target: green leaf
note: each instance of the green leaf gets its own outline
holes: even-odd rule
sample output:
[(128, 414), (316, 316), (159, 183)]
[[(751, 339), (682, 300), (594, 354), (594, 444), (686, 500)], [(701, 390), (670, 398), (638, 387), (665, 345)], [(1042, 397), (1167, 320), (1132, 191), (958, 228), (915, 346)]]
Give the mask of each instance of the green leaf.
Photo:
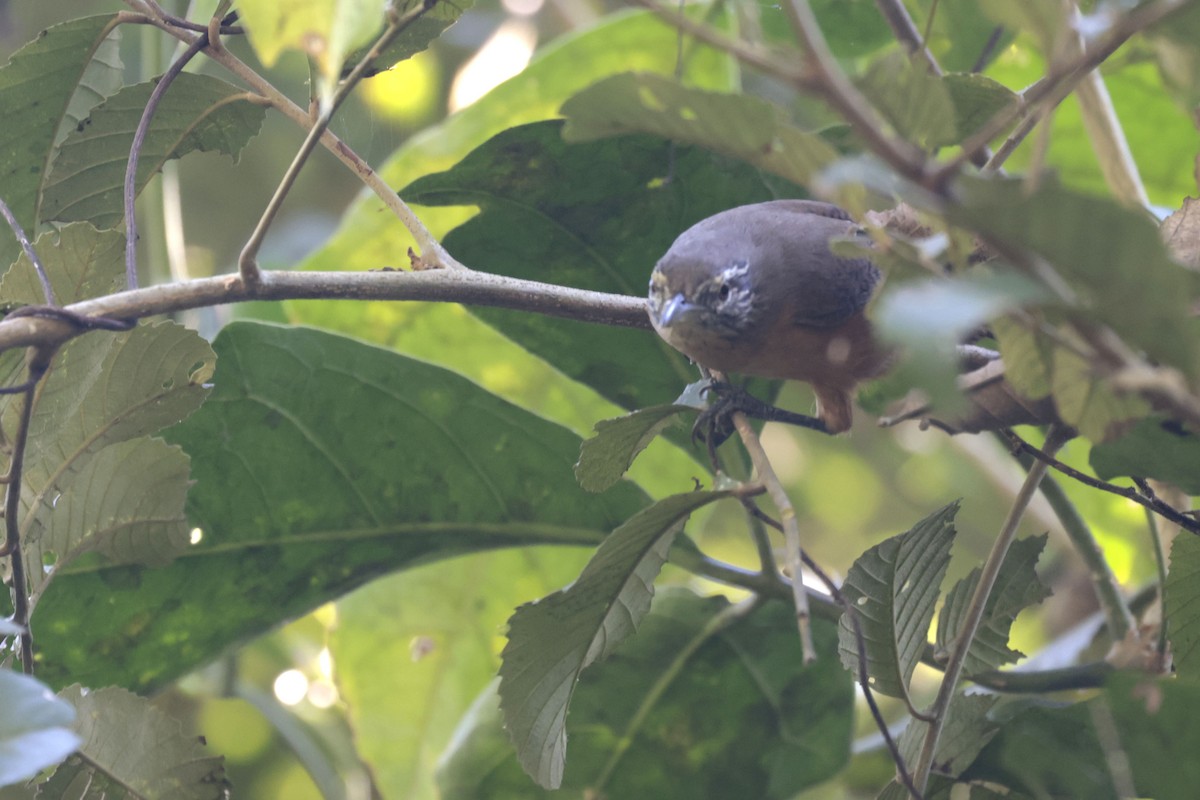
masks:
[(636, 458), (679, 414), (696, 411), (689, 406), (663, 405), (638, 410), (618, 418), (600, 421), (595, 424), (595, 435), (583, 442), (575, 469), (576, 478), (585, 490), (596, 492), (605, 490), (620, 480)]
[[(984, 614), (965, 661), (964, 672), (967, 676), (994, 669), (1023, 657), (1022, 653), (1007, 647), (1012, 622), (1022, 610), (1045, 599), (1050, 593), (1037, 576), (1035, 567), (1048, 538), (1044, 534), (1014, 542), (1002, 565), (994, 587), (986, 602)], [(947, 595), (938, 619), (937, 646), (947, 652), (962, 630), (963, 623), (982, 570), (977, 567), (955, 584)]]
[(1151, 411), (1149, 404), (1137, 395), (1116, 393), (1103, 378), (1097, 376), (1087, 360), (1064, 348), (1054, 350), (1052, 389), (1056, 407), (1062, 420), (1078, 429), (1081, 434), (1095, 443), (1105, 442), (1121, 434), (1131, 421), (1142, 418)]
[(1001, 316), (993, 319), (991, 323), (1005, 367), (1005, 378), (1023, 395), (1032, 399), (1040, 399), (1050, 394), (1055, 345), (1048, 337), (1008, 318)]
[(1112, 200), (1066, 190), (1051, 177), (1045, 177), (1031, 194), (1022, 179), (962, 179), (965, 203), (950, 212), (957, 221), (1024, 250), (1031, 250), (1048, 260), (1071, 285), (1078, 298), (1078, 304), (1155, 359), (1195, 376), (1197, 368), (1197, 342), (1190, 314), (1191, 276), (1170, 258), (1154, 223), (1147, 217)]
[(790, 125), (783, 110), (751, 95), (717, 93), (687, 87), (669, 78), (649, 73), (624, 73), (601, 80), (569, 99), (560, 110), (567, 119), (562, 135), (570, 142), (586, 142), (628, 133), (647, 133), (698, 146), (735, 158), (800, 184), (808, 183), (816, 173), (836, 159), (836, 151), (818, 136)]
[[(36, 237), (42, 186), (49, 168), (57, 133), (62, 125), (80, 111), (80, 104), (71, 105), (72, 96), (96, 73), (88, 67), (93, 54), (101, 50), (111, 59), (111, 51), (102, 44), (116, 23), (116, 16), (111, 14), (73, 20), (47, 29), (42, 35), (19, 50), (0, 71), (0, 108), (4, 109), (6, 120), (0, 135), (0, 181), (3, 185), (3, 198), (29, 237)], [(21, 249), (13, 236), (0, 236), (0, 269), (14, 262)], [(102, 91), (108, 87), (101, 81), (98, 89)]]
[[(467, 11), (474, 6), (473, 0), (451, 0), (440, 0), (409, 25), (386, 47), (372, 61), (363, 74), (370, 77), (384, 71), (424, 50)], [(368, 44), (354, 52), (347, 58), (342, 70), (343, 78), (367, 55), (372, 45)]]
[(212, 395), (199, 412), (164, 435), (191, 455), (194, 484), (188, 499), (188, 516), (204, 538), (168, 567), (153, 569), (137, 566), (64, 569), (38, 604), (40, 675), (47, 681), (155, 687), (216, 657), (228, 646), (274, 627), (387, 572), (469, 552), (541, 542), (592, 546), (645, 503), (644, 495), (627, 483), (598, 496), (582, 492), (570, 472), (581, 442), (570, 432), (495, 398), (459, 376), (374, 347), (321, 332), (237, 322), (224, 328), (213, 345), (220, 356)]
[[(924, 30), (929, 14), (933, 15), (932, 29), (927, 44), (946, 71), (953, 73), (974, 72), (987, 44), (999, 26), (983, 12), (977, 0), (916, 0), (922, 12), (916, 23)], [(991, 52), (989, 62), (1005, 51), (1017, 34), (1012, 28), (1001, 30), (1000, 38)]]
[[(516, 605), (544, 595), (576, 577), (586, 561), (586, 552), (559, 548), (524, 548), (516, 550), (474, 554), (404, 572), (378, 580), (340, 600), (337, 607), (337, 623), (328, 640), (340, 696), (344, 699), (357, 753), (371, 768), (374, 781), (383, 797), (430, 800), (437, 797), (433, 774), (440, 749), (449, 744), (458, 719), (494, 677), (499, 664), (495, 638)], [(503, 754), (511, 758), (511, 745), (503, 741)]]
[[(443, 242), (462, 261), (479, 264), (496, 273), (600, 291), (643, 295), (652, 266), (682, 231), (697, 221), (736, 204), (771, 199), (774, 195), (757, 171), (693, 148), (676, 148), (670, 180), (666, 181), (673, 146), (656, 138), (633, 136), (575, 145), (562, 141), (560, 122), (550, 121), (510, 129), (481, 146), (450, 171), (421, 178), (401, 192), (410, 199), (428, 205), (478, 205), (480, 213), (450, 233)], [(695, 373), (684, 358), (651, 331), (601, 327), (525, 313), (494, 309), (476, 309), (475, 314), (573, 379), (578, 380), (626, 409), (672, 402)]]
[[(93, 110), (64, 140), (44, 188), (41, 220), (88, 221), (100, 228), (116, 227), (123, 218), (123, 187), (132, 139), (152, 90), (158, 84), (156, 80), (125, 88)], [(135, 190), (139, 192), (168, 159), (181, 157), (193, 151), (212, 151), (231, 156), (235, 162), (242, 148), (259, 130), (267, 109), (250, 101), (251, 95), (237, 87), (205, 75), (181, 73), (161, 100), (140, 152)]]
[(247, 28), (250, 41), (263, 65), (273, 67), (284, 50), (294, 50), (305, 54), (315, 63), (325, 85), (325, 92), (330, 91), (348, 53), (365, 44), (380, 31), (383, 21), (383, 6), (373, 0), (292, 0), (283, 4), (272, 0), (239, 0), (238, 9), (240, 20)]
[(1137, 796), (1166, 800), (1191, 800), (1200, 781), (1200, 764), (1193, 756), (1200, 748), (1200, 729), (1195, 723), (1200, 711), (1200, 686), (1192, 681), (1161, 679), (1156, 676), (1118, 673), (1111, 678), (1103, 695), (1090, 703), (1099, 707), (1099, 713), (1092, 713), (1097, 730), (1105, 727), (1101, 742), (1118, 741), (1130, 767)]
[[(117, 292), (125, 286), (124, 263), (125, 237), (120, 231), (99, 231), (87, 223), (67, 225), (57, 231), (47, 231), (33, 243), (49, 279), (57, 300), (62, 305)], [(26, 304), (44, 304), (43, 290), (36, 272), (23, 252), (17, 262), (0, 278), (0, 296), (7, 302)]]
[(1176, 485), (1190, 495), (1200, 494), (1200, 438), (1185, 429), (1176, 422), (1159, 416), (1154, 416), (1137, 421), (1131, 429), (1120, 438), (1094, 446), (1089, 453), (1089, 463), (1099, 478), (1107, 480), (1120, 476), (1151, 478)]
[[(949, 551), (955, 535), (953, 520), (960, 506), (957, 500), (926, 517), (907, 532), (891, 538), (869, 549), (857, 559), (847, 575), (843, 589), (844, 596), (856, 609), (867, 651), (868, 669), (874, 690), (890, 696), (903, 697), (926, 642), (941, 584), (949, 563)], [(839, 624), (839, 654), (846, 669), (858, 673), (858, 646), (852, 625), (844, 613)]]
[(1164, 589), (1164, 615), (1176, 670), (1180, 677), (1194, 679), (1200, 674), (1200, 538), (1186, 534), (1177, 536), (1171, 546), (1169, 571)]
[[(971, 764), (996, 733), (999, 727), (987, 716), (999, 698), (994, 695), (960, 695), (953, 699), (933, 758), (934, 774), (957, 777)], [(928, 724), (913, 718), (897, 740), (897, 746), (906, 763), (911, 766), (916, 763), (928, 729)]]
[(962, 138), (956, 124), (956, 108), (942, 79), (930, 73), (923, 60), (909, 58), (896, 50), (876, 58), (857, 82), (859, 88), (902, 137), (926, 149), (934, 149), (959, 142)]
[(979, 7), (996, 22), (1012, 30), (1028, 32), (1040, 39), (1043, 51), (1052, 53), (1059, 30), (1064, 20), (1064, 9), (1054, 0), (982, 0)]
[(75, 707), (76, 715), (75, 730), (83, 740), (79, 750), (82, 757), (73, 757), (57, 769), (40, 791), (48, 796), (101, 800), (105, 798), (136, 800), (140, 798), (167, 797), (183, 800), (217, 800), (228, 796), (230, 785), (225, 776), (222, 757), (209, 755), (199, 737), (185, 735), (179, 722), (161, 712), (147, 700), (115, 687), (90, 692), (75, 685), (61, 692), (60, 697)]
[(60, 762), (78, 747), (81, 739), (70, 729), (76, 714), (71, 706), (55, 697), (45, 685), (30, 676), (19, 674), (7, 669), (0, 669), (0, 786), (8, 786), (34, 777), (42, 770)]
[(502, 712), (522, 765), (540, 786), (553, 789), (561, 785), (566, 758), (566, 718), (572, 693), (584, 668), (604, 657), (633, 632), (650, 607), (654, 580), (665, 561), (674, 538), (694, 510), (731, 494), (727, 492), (695, 492), (669, 497), (639, 512), (606, 538), (577, 580), (565, 589), (518, 609), (509, 622), (508, 642), (502, 654), (499, 689)]
[(969, 138), (994, 116), (1009, 105), (1021, 101), (1016, 93), (991, 78), (975, 73), (966, 74), (954, 73), (944, 76), (941, 81), (953, 104), (958, 143)]
[[(784, 800), (835, 775), (847, 762), (853, 721), (853, 683), (834, 658), (835, 626), (819, 620), (813, 623), (819, 660), (805, 667), (795, 630), (794, 609), (782, 602), (771, 602), (732, 625), (722, 619), (731, 612), (724, 598), (701, 598), (681, 590), (666, 590), (656, 600), (639, 633), (617, 649), (609, 659), (590, 668), (579, 683), (568, 720), (573, 751), (562, 783), (570, 796), (581, 796), (589, 789), (608, 797), (653, 797), (657, 800), (723, 800), (734, 796)], [(443, 759), (437, 780), (444, 800), (522, 800), (560, 796), (533, 787), (516, 762), (502, 730), (494, 699), (481, 698)]]

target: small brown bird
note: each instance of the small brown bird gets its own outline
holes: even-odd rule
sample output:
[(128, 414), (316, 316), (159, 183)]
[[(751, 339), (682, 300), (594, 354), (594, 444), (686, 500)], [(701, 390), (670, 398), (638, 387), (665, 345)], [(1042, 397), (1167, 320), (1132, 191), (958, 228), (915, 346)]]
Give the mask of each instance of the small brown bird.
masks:
[(812, 386), (818, 401), (817, 419), (809, 425), (835, 434), (849, 429), (852, 417), (851, 396), (858, 382), (880, 375), (888, 366), (891, 354), (877, 343), (863, 311), (880, 280), (880, 272), (869, 260), (840, 258), (830, 251), (830, 239), (866, 237), (865, 232), (839, 207), (815, 201), (781, 200), (733, 208), (703, 220), (681, 234), (656, 266), (650, 280), (649, 316), (659, 335), (698, 364), (723, 372), (805, 381)]

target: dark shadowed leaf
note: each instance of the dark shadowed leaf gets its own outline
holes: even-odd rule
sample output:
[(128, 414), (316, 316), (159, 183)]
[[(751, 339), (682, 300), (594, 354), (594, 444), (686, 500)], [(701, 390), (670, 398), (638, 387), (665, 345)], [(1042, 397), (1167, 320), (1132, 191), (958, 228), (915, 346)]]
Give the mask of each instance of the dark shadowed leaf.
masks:
[[(733, 796), (783, 800), (836, 774), (848, 759), (853, 717), (853, 682), (834, 657), (835, 626), (816, 620), (814, 630), (819, 659), (805, 668), (794, 624), (794, 610), (786, 603), (771, 602), (731, 626), (721, 620), (731, 610), (724, 598), (700, 598), (680, 590), (667, 590), (657, 598), (638, 635), (616, 649), (611, 657), (587, 670), (577, 689), (568, 723), (572, 747), (562, 786), (571, 794), (600, 790), (607, 797), (652, 797), (663, 800), (724, 800)], [(560, 794), (537, 789), (520, 769), (500, 725), (495, 698), (480, 701), (464, 723), (439, 772), (439, 785), (446, 800), (509, 800), (556, 797)]]
[(1165, 617), (1176, 671), (1181, 677), (1195, 679), (1200, 676), (1200, 537), (1181, 533), (1171, 545), (1170, 566), (1164, 592)]
[(540, 786), (553, 789), (561, 785), (566, 756), (566, 719), (572, 694), (584, 668), (610, 654), (619, 643), (632, 634), (650, 608), (654, 582), (680, 529), (693, 510), (730, 495), (726, 492), (695, 492), (669, 497), (639, 512), (607, 537), (576, 581), (564, 590), (519, 608), (509, 621), (508, 643), (503, 651), (499, 690), (506, 726), (511, 735), (521, 764)]
[(198, 414), (165, 435), (191, 455), (195, 484), (188, 498), (188, 516), (204, 538), (168, 567), (156, 570), (138, 566), (64, 569), (39, 604), (42, 678), (59, 683), (74, 679), (151, 688), (212, 659), (229, 646), (275, 626), (386, 572), (462, 553), (522, 544), (553, 543), (592, 546), (645, 503), (644, 495), (627, 483), (599, 496), (582, 492), (570, 472), (580, 444), (572, 433), (499, 400), (455, 374), (341, 337), (311, 331), (237, 322), (225, 328), (214, 343), (220, 357), (213, 395)]
[[(995, 734), (998, 726), (987, 716), (998, 700), (996, 695), (960, 695), (953, 699), (938, 743), (933, 761), (935, 773), (956, 777), (971, 764)], [(912, 765), (916, 763), (928, 728), (928, 724), (914, 719), (908, 725), (896, 742), (906, 764)]]
[[(907, 695), (907, 686), (925, 645), (942, 581), (949, 563), (949, 551), (955, 535), (953, 521), (960, 503), (954, 502), (926, 517), (907, 532), (893, 537), (871, 548), (856, 560), (846, 577), (842, 592), (856, 610), (866, 646), (869, 672), (874, 690), (890, 696), (903, 697)], [(858, 671), (858, 647), (853, 627), (844, 614), (839, 622), (840, 658), (848, 670)]]
[(1155, 416), (1139, 420), (1123, 437), (1092, 447), (1089, 457), (1090, 464), (1098, 476), (1106, 480), (1121, 476), (1138, 477), (1155, 479), (1176, 485), (1190, 495), (1200, 494), (1200, 437), (1171, 420)]

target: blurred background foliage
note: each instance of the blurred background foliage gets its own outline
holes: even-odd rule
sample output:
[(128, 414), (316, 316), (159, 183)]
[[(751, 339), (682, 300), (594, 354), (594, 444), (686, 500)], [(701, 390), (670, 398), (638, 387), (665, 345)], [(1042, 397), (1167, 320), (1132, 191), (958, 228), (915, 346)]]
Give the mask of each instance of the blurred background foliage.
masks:
[[(562, 586), (577, 575), (589, 552), (556, 547), (468, 556), (386, 577), (267, 636), (181, 682), (156, 700), (205, 735), (213, 752), (224, 754), (239, 797), (265, 798), (372, 797), (372, 777), (385, 797), (433, 797), (433, 770), (456, 725), (496, 671), (505, 620), (514, 606)], [(675, 68), (674, 33), (658, 24), (615, 17), (617, 5), (596, 0), (480, 0), (427, 51), (369, 80), (335, 118), (332, 129), (399, 187), (450, 166), (486, 138), (520, 122), (552, 118), (563, 99), (602, 75), (634, 66), (669, 73)], [(809, 552), (833, 575), (843, 575), (856, 555), (954, 497), (969, 498), (961, 510), (954, 579), (983, 557), (1022, 475), (1001, 444), (985, 436), (952, 438), (911, 425), (883, 431), (862, 414), (850, 436), (834, 439), (767, 425), (763, 442), (798, 507)], [(620, 409), (522, 350), (460, 307), (440, 305), (339, 303), (323, 301), (210, 309), (189, 320), (210, 337), (232, 314), (307, 323), (339, 331), (451, 367), (487, 388), (584, 434)], [(188, 269), (193, 276), (229, 271), (246, 234), (302, 139), (293, 124), (272, 116), (237, 163), (204, 153), (169, 168), (182, 187)], [(283, 268), (360, 269), (404, 262), (404, 250), (371, 226), (386, 224), (350, 173), (320, 150), (308, 163), (264, 251), (264, 266)], [(1153, 204), (1171, 210), (1193, 191), (1194, 122), (1166, 85), (1145, 44), (1134, 44), (1104, 69), (1106, 81)], [(1039, 610), (1018, 618), (1012, 644), (1027, 653), (1092, 614), (1086, 572), (1065, 544), (1054, 516), (1039, 497), (1023, 533), (1051, 532), (1041, 571), (1055, 593)], [(1134, 590), (1154, 575), (1145, 516), (1133, 503), (1071, 484), (1064, 487), (1092, 526), (1121, 584)], [(835, 52), (853, 73), (892, 41), (870, 0), (814, 2)], [(1104, 183), (1072, 98), (1055, 111), (1044, 158), (1075, 189), (1104, 192)], [(118, 0), (42, 0), (0, 3), (0, 56), (6, 57), (45, 26), (68, 18), (123, 9)], [(735, 505), (699, 515), (688, 529), (716, 557), (753, 567), (756, 558)], [(654, 496), (688, 490), (702, 469), (660, 439), (630, 475)], [(951, 68), (966, 69), (977, 56), (987, 32), (962, 29), (963, 3), (944, 0), (931, 48)], [(1043, 74), (1037, 46), (1021, 37), (1005, 40), (984, 73), (1015, 90)], [(172, 42), (148, 27), (124, 32), (122, 53), (130, 84), (163, 70)], [(856, 786), (876, 787), (890, 767), (877, 750), (807, 797), (854, 797)], [(795, 99), (770, 80), (750, 75), (744, 87), (787, 106), (801, 124), (816, 125), (828, 117), (812, 101)], [(141, 199), (146, 218), (144, 264), (162, 264), (161, 189), (153, 187)], [(308, 65), (292, 52), (265, 74), (299, 103), (308, 95)], [(785, 34), (776, 6), (747, 3), (737, 12), (768, 39)], [(726, 60), (692, 61), (696, 83), (733, 89), (739, 80)], [(466, 218), (469, 210), (421, 209), (439, 236)], [(803, 388), (788, 386), (779, 400), (785, 408), (808, 409), (813, 401)], [(1062, 454), (1069, 464), (1087, 465), (1089, 444), (1077, 439)], [(1035, 135), (1008, 164), (1015, 170), (1029, 163), (1040, 140)], [(245, 41), (227, 40), (239, 57), (261, 69)], [(579, 39), (599, 25), (608, 30), (588, 46)], [(858, 735), (871, 736), (871, 721), (860, 714)], [(930, 0), (910, 3), (922, 19)], [(687, 578), (668, 567), (667, 582)], [(200, 58), (197, 70), (218, 74)], [(181, 14), (187, 4), (165, 3)]]

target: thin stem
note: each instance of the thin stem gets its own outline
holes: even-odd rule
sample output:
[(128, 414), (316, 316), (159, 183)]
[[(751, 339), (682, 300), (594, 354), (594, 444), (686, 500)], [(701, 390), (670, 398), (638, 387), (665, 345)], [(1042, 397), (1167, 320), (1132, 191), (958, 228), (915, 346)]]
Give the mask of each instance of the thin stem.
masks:
[(1014, 450), (1024, 452), (1064, 474), (1087, 486), (1113, 494), (1132, 501), (1176, 524), (1192, 533), (1200, 534), (1200, 521), (1179, 511), (1163, 501), (1151, 492), (1148, 496), (1130, 487), (1124, 487), (1092, 477), (1062, 462), (1025, 441), (1010, 430), (1005, 433)]
[(337, 88), (326, 107), (318, 115), (267, 205), (239, 257), (239, 273), (244, 283), (252, 290), (259, 285), (261, 277), (256, 258), (270, 226), (277, 216), (283, 203), (313, 151), (330, 124), (335, 113), (364, 75), (368, 67), (391, 42), (432, 7), (432, 2), (423, 2), (390, 23), (381, 36)]
[[(929, 723), (914, 772), (914, 783), (922, 793), (926, 788), (941, 734), (966, 661), (966, 657), (984, 615), (987, 603), (1025, 511), (1047, 470), (1045, 462), (1037, 461), (1031, 467), (987, 558), (982, 567), (978, 582), (964, 617), (961, 628), (952, 645), (938, 693), (930, 710), (933, 721)], [(1046, 450), (1053, 454), (1066, 440), (1064, 429), (1053, 425), (1047, 435)]]
[(29, 359), (29, 378), (21, 398), (21, 404), (9, 468), (5, 478), (4, 518), (5, 522), (5, 540), (0, 556), (8, 556), (10, 560), (12, 601), (14, 610), (12, 621), (23, 629), (18, 638), (22, 669), (25, 674), (34, 674), (33, 640), (30, 625), (30, 610), (24, 556), (21, 546), (19, 522), (23, 464), (37, 383), (48, 367), (52, 353), (38, 350), (31, 353)]
[(925, 35), (919, 31), (902, 0), (876, 0), (877, 7), (892, 31), (894, 36), (910, 54), (920, 56), (934, 75), (940, 76), (944, 73), (939, 64), (927, 46), (928, 34), (936, 12), (937, 0), (932, 3), (929, 13)]
[(159, 79), (144, 108), (132, 141), (124, 182), (124, 209), (126, 228), (126, 281), (128, 289), (136, 289), (138, 285), (137, 272), (137, 228), (134, 204), (136, 196), (136, 184), (138, 160), (152, 119), (168, 88), (190, 60), (208, 45), (208, 32), (197, 37), (171, 65)]
[(1168, 645), (1168, 627), (1166, 622), (1167, 581), (1168, 571), (1167, 560), (1157, 519), (1149, 510), (1144, 509), (1148, 531), (1150, 535), (1152, 552), (1154, 552), (1159, 595), (1158, 599), (1162, 620), (1158, 627), (1156, 650), (1160, 663), (1164, 661)]
[(23, 228), (5, 201), (0, 197), (0, 212), (8, 223), (26, 256), (30, 261), (42, 286), (44, 296), (47, 304), (53, 306), (58, 305), (47, 273)]
[(810, 80), (806, 83), (841, 115), (867, 144), (872, 151), (904, 176), (924, 184), (926, 159), (923, 153), (909, 142), (891, 137), (884, 133), (885, 125), (874, 108), (844, 74), (830, 51), (807, 0), (785, 0), (784, 7), (794, 31), (805, 53)]
[[(1089, 570), (1097, 599), (1103, 611), (1110, 634), (1114, 640), (1123, 640), (1131, 630), (1136, 630), (1136, 622), (1121, 592), (1120, 587), (1104, 555), (1089, 526), (1058, 482), (1048, 475), (1041, 483), (1040, 490), (1055, 513), (1069, 539)], [(1026, 470), (1030, 469), (1034, 461), (1032, 456), (1022, 451), (1014, 455)]]
[(806, 664), (815, 661), (816, 655), (811, 633), (811, 614), (808, 603), (807, 591), (803, 583), (803, 552), (797, 516), (791, 501), (774, 471), (756, 434), (743, 413), (737, 412), (732, 415), (732, 421), (753, 463), (758, 479), (766, 488), (778, 511), (784, 535), (785, 561), (792, 587), (792, 592), (804, 660)]

